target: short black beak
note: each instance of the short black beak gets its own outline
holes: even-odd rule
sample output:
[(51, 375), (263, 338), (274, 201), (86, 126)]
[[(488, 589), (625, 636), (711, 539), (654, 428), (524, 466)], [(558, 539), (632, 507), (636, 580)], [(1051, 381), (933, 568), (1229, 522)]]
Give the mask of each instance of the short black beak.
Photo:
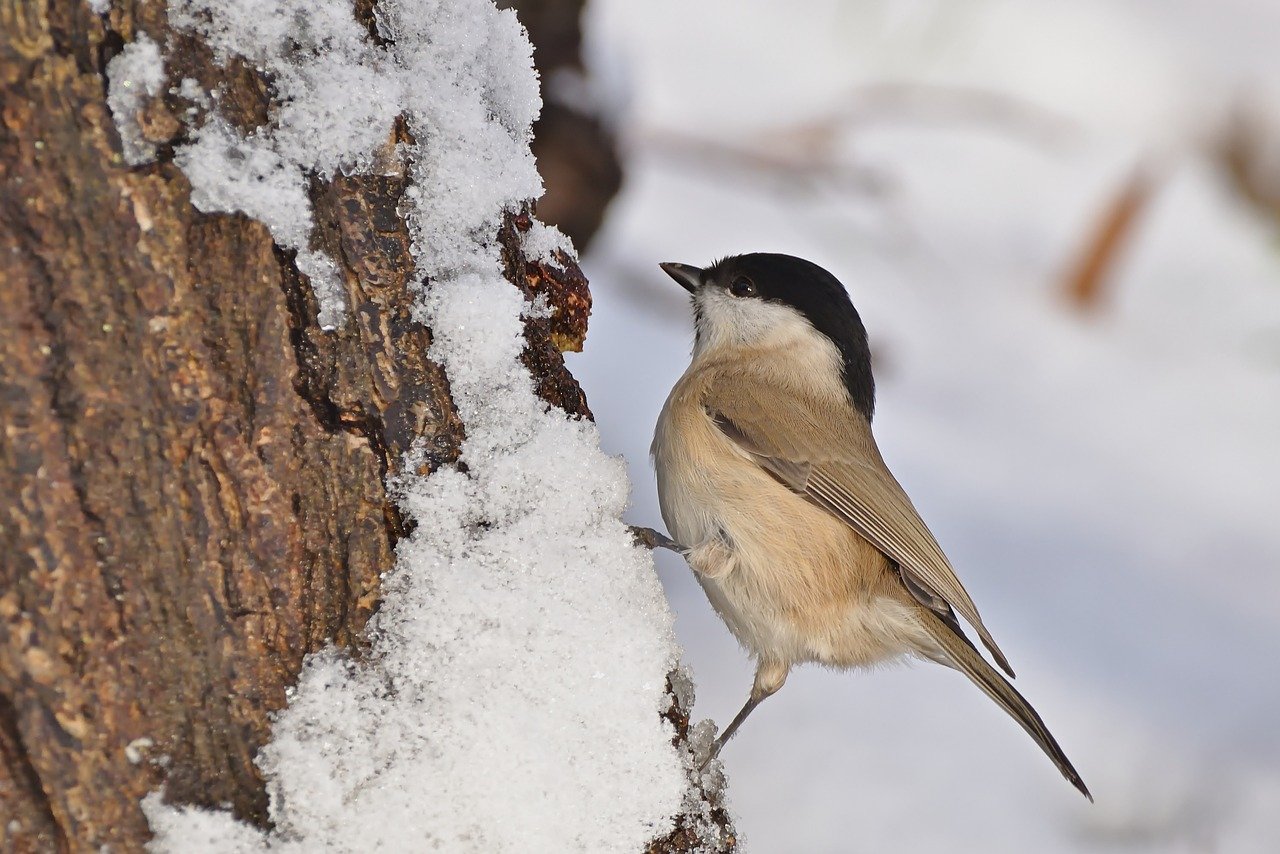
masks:
[(701, 285), (704, 271), (700, 268), (684, 264), (669, 262), (659, 263), (660, 268), (685, 289), (691, 293), (695, 293)]

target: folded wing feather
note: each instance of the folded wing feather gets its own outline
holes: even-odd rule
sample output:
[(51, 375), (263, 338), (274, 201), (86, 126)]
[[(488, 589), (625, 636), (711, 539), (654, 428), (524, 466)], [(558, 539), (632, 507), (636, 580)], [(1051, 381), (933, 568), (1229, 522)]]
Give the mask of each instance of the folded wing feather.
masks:
[(836, 413), (838, 424), (831, 423), (833, 413), (817, 413), (800, 395), (783, 393), (781, 400), (791, 405), (765, 411), (763, 407), (741, 405), (756, 397), (733, 393), (733, 383), (710, 384), (703, 405), (722, 433), (777, 480), (845, 522), (899, 566), (906, 587), (919, 602), (943, 616), (948, 605), (972, 625), (998, 665), (1012, 677), (1014, 672), (984, 625), (976, 607), (939, 546), (908, 497), (881, 459), (865, 418), (850, 406), (847, 413)]

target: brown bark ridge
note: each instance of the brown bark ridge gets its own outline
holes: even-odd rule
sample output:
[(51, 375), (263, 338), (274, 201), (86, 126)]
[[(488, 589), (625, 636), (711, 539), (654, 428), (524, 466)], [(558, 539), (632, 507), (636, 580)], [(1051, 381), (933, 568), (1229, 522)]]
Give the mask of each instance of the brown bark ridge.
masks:
[[(163, 3), (119, 0), (101, 17), (80, 1), (0, 0), (0, 496), (0, 851), (138, 851), (150, 836), (138, 799), (164, 782), (169, 801), (230, 809), (241, 819), (265, 827), (267, 799), (254, 758), (306, 655), (331, 643), (357, 647), (404, 526), (384, 487), (411, 442), (425, 442), (429, 470), (455, 460), (464, 434), (441, 369), (427, 358), (430, 331), (411, 320), (409, 236), (396, 208), (406, 180), (395, 172), (312, 183), (316, 241), (339, 264), (349, 311), (337, 331), (321, 331), (311, 287), (262, 225), (241, 215), (204, 214), (191, 207), (190, 186), (171, 158), (203, 109), (174, 93), (184, 77), (221, 92), (219, 112), (246, 130), (264, 124), (272, 109), (270, 83), (237, 59), (221, 65), (201, 42), (168, 27)], [(521, 254), (520, 235), (532, 222), (528, 210), (510, 216), (501, 234), (508, 276), (528, 294), (545, 296), (552, 314), (529, 321), (526, 360), (548, 402), (589, 418), (585, 400), (559, 353), (582, 345), (589, 303), (586, 280), (571, 258), (535, 264)], [(156, 162), (129, 168), (104, 96), (106, 62), (143, 32), (169, 49), (166, 87), (139, 110), (138, 123), (157, 150)], [(356, 10), (372, 25), (372, 3), (362, 0)]]

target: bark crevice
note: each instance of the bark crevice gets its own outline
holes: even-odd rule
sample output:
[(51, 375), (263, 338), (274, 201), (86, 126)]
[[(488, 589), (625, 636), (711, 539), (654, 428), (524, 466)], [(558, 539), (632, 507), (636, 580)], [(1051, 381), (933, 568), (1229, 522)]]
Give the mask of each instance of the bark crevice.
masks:
[(6, 825), (0, 828), (0, 842), (4, 842), (6, 835), (13, 833), (8, 824), (15, 821), (21, 825), (23, 817), (34, 826), (20, 828), (35, 840), (49, 842), (55, 850), (62, 852), (70, 850), (66, 833), (55, 813), (52, 801), (43, 786), (39, 773), (32, 763), (24, 744), (15, 709), (5, 694), (0, 692), (0, 782), (21, 787), (21, 791), (15, 792), (8, 798), (0, 798), (0, 806), (14, 806), (12, 815), (0, 815)]

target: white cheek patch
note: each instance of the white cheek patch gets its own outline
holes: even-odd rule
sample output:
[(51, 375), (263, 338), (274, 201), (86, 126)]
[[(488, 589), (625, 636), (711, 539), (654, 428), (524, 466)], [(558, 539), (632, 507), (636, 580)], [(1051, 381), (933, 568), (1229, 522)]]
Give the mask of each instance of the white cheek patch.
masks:
[(812, 326), (805, 317), (792, 307), (749, 297), (738, 298), (716, 287), (703, 287), (695, 296), (698, 313), (698, 334), (695, 355), (727, 346), (753, 346), (784, 338), (796, 338), (823, 337)]

